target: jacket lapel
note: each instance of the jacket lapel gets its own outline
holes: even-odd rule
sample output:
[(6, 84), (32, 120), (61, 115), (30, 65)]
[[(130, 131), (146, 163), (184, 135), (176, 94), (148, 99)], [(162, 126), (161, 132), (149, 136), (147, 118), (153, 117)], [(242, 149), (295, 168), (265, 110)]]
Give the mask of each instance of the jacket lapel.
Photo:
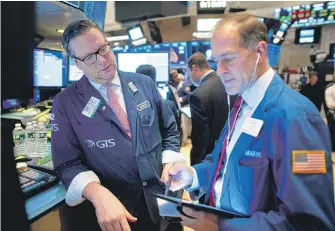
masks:
[(83, 109), (92, 96), (97, 98), (101, 100), (101, 104), (96, 113), (113, 122), (119, 127), (123, 129), (122, 126), (117, 118), (115, 114), (103, 97), (100, 94), (90, 83), (86, 76), (83, 76), (76, 84), (77, 88), (77, 92), (82, 101), (84, 106)]
[[(263, 125), (261, 129), (265, 129), (267, 117), (266, 110), (274, 104), (275, 104), (284, 86), (280, 78), (276, 75), (275, 75), (268, 88), (262, 100), (256, 109), (251, 117), (263, 121)], [(228, 183), (234, 169), (238, 163), (238, 160), (243, 156), (253, 140), (260, 137), (254, 137), (248, 134), (242, 132), (235, 145), (230, 155), (229, 161), (224, 179), (223, 187), (222, 192), (223, 194), (227, 189)], [(261, 130), (260, 130), (259, 134), (261, 134)]]
[(136, 95), (140, 93), (138, 92), (133, 92), (129, 86), (130, 83), (133, 83), (136, 87), (136, 85), (135, 81), (131, 79), (128, 75), (120, 71), (119, 70), (119, 74), (123, 93), (127, 111), (127, 115), (130, 127), (133, 142), (135, 142), (136, 138), (137, 120), (137, 104)]

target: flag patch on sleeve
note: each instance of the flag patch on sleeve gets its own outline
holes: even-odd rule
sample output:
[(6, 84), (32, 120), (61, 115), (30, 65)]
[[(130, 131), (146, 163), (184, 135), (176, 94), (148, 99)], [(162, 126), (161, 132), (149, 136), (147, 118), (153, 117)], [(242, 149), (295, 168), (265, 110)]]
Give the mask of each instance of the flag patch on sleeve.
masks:
[(326, 164), (325, 151), (299, 150), (294, 150), (292, 153), (292, 172), (298, 174), (305, 174), (326, 173)]

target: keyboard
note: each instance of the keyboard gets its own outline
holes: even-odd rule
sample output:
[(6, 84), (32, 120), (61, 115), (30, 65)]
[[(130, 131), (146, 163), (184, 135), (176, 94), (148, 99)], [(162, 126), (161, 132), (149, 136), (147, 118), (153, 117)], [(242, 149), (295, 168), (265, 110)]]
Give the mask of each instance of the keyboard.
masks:
[(57, 177), (47, 173), (34, 169), (28, 167), (25, 167), (17, 169), (19, 175), (19, 179), (21, 187), (23, 193), (26, 198), (29, 198), (53, 186), (59, 182), (58, 178)]
[(54, 170), (54, 166), (52, 160), (52, 155), (48, 155), (38, 160), (34, 160), (30, 161), (27, 163), (29, 167), (43, 171), (53, 175), (57, 175), (56, 174)]

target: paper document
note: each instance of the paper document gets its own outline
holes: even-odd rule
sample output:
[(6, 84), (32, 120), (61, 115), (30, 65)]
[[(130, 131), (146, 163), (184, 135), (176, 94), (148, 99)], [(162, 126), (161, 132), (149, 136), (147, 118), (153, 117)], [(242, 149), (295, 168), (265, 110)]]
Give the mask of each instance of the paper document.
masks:
[(183, 114), (185, 114), (190, 120), (191, 118), (191, 111), (190, 106), (186, 106), (179, 109)]

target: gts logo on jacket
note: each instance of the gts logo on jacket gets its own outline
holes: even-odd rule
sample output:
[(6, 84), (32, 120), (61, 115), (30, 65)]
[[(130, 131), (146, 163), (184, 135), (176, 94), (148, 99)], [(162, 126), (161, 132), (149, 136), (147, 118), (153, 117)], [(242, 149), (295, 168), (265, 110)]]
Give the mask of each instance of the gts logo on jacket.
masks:
[(96, 141), (96, 142), (92, 140), (86, 140), (85, 143), (86, 144), (88, 148), (95, 147), (102, 148), (100, 149), (105, 148), (110, 148), (115, 146), (117, 144), (114, 141), (114, 139), (107, 139), (109, 140), (104, 140)]

